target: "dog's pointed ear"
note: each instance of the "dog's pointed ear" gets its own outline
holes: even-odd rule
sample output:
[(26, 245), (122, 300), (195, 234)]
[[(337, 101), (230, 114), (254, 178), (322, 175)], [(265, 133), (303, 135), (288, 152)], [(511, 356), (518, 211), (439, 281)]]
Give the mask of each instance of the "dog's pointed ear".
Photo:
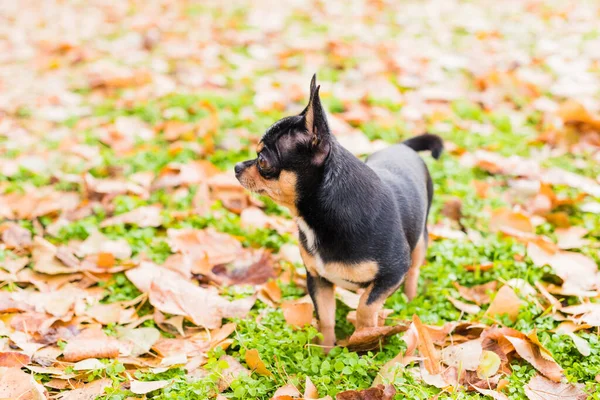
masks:
[[(312, 99), (312, 97), (316, 89), (316, 73), (314, 73), (310, 83), (309, 102), (310, 105), (310, 99)], [(302, 116), (303, 116), (307, 113), (308, 109), (308, 105), (300, 114)]]
[(321, 103), (319, 94), (320, 86), (317, 86), (314, 90), (307, 106), (304, 116), (305, 127), (307, 131), (311, 136), (311, 142), (314, 148), (321, 143), (329, 134), (329, 129), (325, 113)]

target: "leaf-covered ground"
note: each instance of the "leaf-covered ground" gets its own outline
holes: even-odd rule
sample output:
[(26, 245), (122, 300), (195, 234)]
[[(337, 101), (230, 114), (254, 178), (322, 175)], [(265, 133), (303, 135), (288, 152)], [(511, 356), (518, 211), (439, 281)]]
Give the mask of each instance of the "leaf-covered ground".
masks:
[[(0, 398), (124, 399), (128, 397), (270, 399), (276, 394), (280, 399), (325, 397), (382, 384), (394, 386), (397, 398), (521, 399), (600, 398), (599, 281), (600, 193), (600, 39), (598, 2), (552, 1), (290, 1), (246, 1), (3, 2), (0, 11)], [(267, 199), (247, 195), (232, 177), (233, 163), (251, 157), (262, 132), (276, 119), (300, 111), (307, 99), (309, 79), (317, 71), (332, 130), (358, 156), (426, 130), (444, 137), (448, 150), (438, 162), (425, 155), (437, 190), (430, 222), (431, 241), (416, 300), (409, 303), (400, 291), (387, 300), (385, 325), (409, 328), (361, 354), (339, 346), (326, 355), (318, 345), (290, 213)], [(356, 294), (340, 292), (337, 315), (337, 340), (350, 337)], [(339, 398), (390, 398), (392, 387), (340, 394)]]

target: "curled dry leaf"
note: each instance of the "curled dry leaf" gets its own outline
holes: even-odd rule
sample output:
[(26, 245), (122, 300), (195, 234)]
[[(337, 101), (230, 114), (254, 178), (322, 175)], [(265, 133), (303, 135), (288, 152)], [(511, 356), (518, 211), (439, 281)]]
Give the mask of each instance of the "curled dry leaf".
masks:
[(526, 396), (530, 400), (584, 400), (588, 398), (588, 394), (584, 390), (584, 384), (577, 384), (553, 382), (540, 375), (535, 375), (524, 388)]
[(506, 338), (514, 347), (518, 354), (540, 372), (554, 382), (559, 382), (564, 377), (562, 368), (539, 346), (527, 338), (524, 339), (507, 335)]
[(119, 345), (116, 339), (108, 336), (100, 329), (87, 329), (69, 341), (63, 352), (64, 361), (74, 362), (90, 358), (116, 358), (119, 353)]
[(519, 308), (523, 303), (510, 286), (505, 285), (498, 292), (486, 312), (487, 315), (493, 318), (504, 315), (506, 314), (512, 321), (516, 321), (519, 313)]
[(352, 351), (362, 352), (379, 349), (386, 338), (395, 334), (406, 331), (409, 327), (406, 325), (396, 325), (394, 326), (380, 326), (357, 329), (346, 342), (340, 342), (339, 344), (347, 347)]
[(479, 305), (466, 303), (456, 299), (450, 296), (446, 296), (446, 297), (454, 306), (456, 308), (459, 310), (468, 314), (478, 314), (481, 310), (482, 309), (478, 306)]
[(255, 371), (260, 374), (266, 376), (272, 376), (272, 372), (268, 370), (265, 364), (260, 357), (260, 355), (256, 349), (250, 349), (246, 351), (245, 358), (246, 363), (250, 367), (252, 371)]
[(396, 393), (396, 388), (392, 385), (380, 385), (368, 389), (360, 390), (350, 390), (339, 393), (336, 396), (336, 400), (392, 400)]

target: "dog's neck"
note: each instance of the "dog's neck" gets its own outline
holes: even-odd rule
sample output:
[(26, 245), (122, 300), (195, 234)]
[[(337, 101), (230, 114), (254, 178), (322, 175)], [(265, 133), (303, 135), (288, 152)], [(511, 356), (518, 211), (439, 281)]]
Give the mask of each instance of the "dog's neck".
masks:
[(357, 230), (370, 219), (374, 209), (377, 205), (373, 204), (374, 192), (381, 189), (381, 183), (380, 179), (373, 170), (334, 140), (331, 143), (330, 152), (317, 178), (306, 181), (302, 191), (302, 195), (298, 202), (298, 217), (302, 218), (309, 226), (317, 231), (329, 233), (338, 232), (342, 230)]

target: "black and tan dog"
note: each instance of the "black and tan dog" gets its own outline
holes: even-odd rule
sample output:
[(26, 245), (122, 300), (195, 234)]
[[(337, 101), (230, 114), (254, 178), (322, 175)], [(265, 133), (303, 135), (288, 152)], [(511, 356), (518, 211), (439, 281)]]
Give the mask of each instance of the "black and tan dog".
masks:
[(416, 151), (431, 150), (433, 157), (438, 158), (443, 148), (443, 143), (438, 136), (427, 134), (415, 137), (375, 153), (364, 163), (340, 145), (330, 131), (314, 77), (312, 78), (309, 104), (299, 115), (283, 118), (268, 129), (257, 147), (257, 158), (239, 163), (235, 167), (236, 176), (243, 186), (251, 191), (266, 195), (291, 210), (298, 224), (301, 254), (307, 270), (307, 285), (316, 310), (324, 340), (323, 345), (329, 347), (335, 345), (335, 308), (334, 285), (352, 289), (364, 288), (357, 311), (357, 328), (376, 326), (379, 311), (386, 299), (405, 281), (405, 292), (410, 300), (416, 295), (419, 269), (424, 260), (427, 244), (426, 222), (433, 194), (432, 182), (426, 166)]

